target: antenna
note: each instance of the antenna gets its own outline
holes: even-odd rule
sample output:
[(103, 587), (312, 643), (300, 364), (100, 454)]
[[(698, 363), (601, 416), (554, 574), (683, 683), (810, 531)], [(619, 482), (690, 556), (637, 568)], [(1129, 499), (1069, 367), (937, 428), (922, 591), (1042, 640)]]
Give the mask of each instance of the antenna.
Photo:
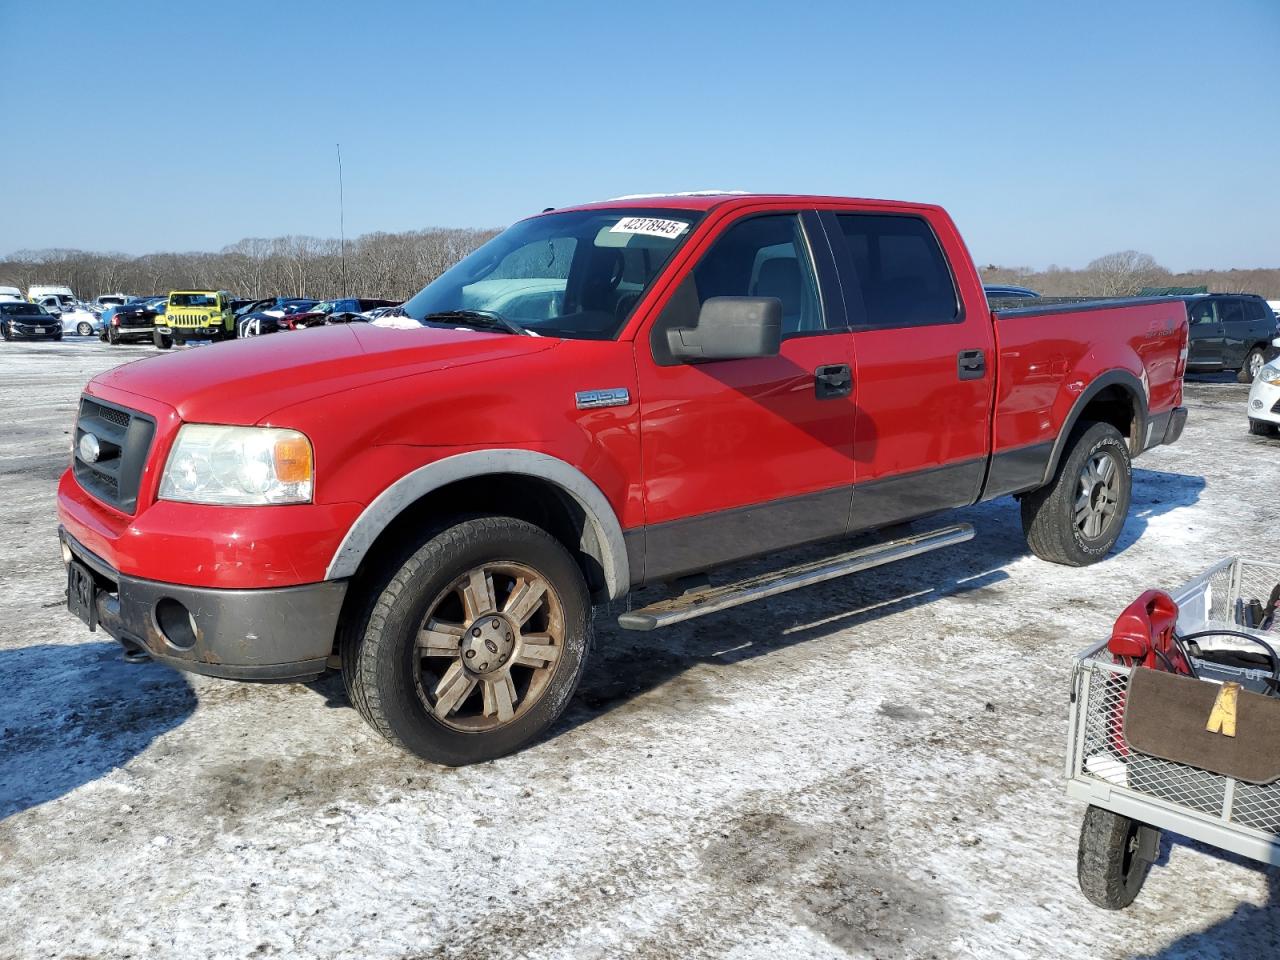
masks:
[(340, 237), (340, 252), (342, 295), (346, 298), (348, 291), (345, 258), (345, 223), (344, 200), (342, 167), (340, 143), (336, 144), (339, 187)]

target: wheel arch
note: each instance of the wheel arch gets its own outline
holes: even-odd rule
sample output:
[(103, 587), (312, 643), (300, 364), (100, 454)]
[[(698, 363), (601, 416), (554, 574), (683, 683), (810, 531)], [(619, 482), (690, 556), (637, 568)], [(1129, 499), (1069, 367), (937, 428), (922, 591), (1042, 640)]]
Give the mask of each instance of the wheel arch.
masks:
[(389, 486), (360, 515), (344, 537), (328, 566), (326, 579), (341, 579), (356, 576), (365, 560), (400, 520), (414, 520), (420, 512), (447, 504), (458, 510), (485, 508), (502, 488), (515, 488), (522, 496), (513, 506), (514, 514), (545, 512), (548, 521), (543, 524), (575, 554), (597, 599), (618, 599), (626, 593), (630, 584), (629, 564), (621, 526), (610, 503), (593, 481), (569, 463), (544, 453), (519, 449), (497, 449), (456, 454), (420, 467)]
[(1117, 369), (1106, 372), (1095, 378), (1074, 402), (1055, 441), (1043, 479), (1044, 485), (1052, 481), (1062, 457), (1067, 453), (1070, 436), (1082, 420), (1107, 422), (1118, 428), (1128, 439), (1131, 454), (1135, 455), (1141, 452), (1145, 445), (1148, 414), (1146, 390), (1141, 380), (1131, 372)]

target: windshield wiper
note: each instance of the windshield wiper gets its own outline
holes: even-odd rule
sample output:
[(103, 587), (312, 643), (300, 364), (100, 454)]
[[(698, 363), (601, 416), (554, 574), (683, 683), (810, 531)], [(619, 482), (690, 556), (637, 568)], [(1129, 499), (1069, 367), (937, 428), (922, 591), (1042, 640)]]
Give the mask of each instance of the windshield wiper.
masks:
[(420, 322), (446, 321), (451, 325), (456, 325), (474, 327), (479, 329), (500, 330), (519, 336), (532, 336), (532, 333), (517, 323), (493, 311), (466, 309), (458, 309), (429, 313), (423, 316)]

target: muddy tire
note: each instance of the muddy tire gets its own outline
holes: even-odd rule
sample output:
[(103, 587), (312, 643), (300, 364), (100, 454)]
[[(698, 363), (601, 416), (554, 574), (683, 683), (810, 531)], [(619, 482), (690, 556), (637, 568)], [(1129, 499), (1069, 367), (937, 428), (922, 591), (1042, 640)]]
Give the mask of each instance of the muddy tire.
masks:
[(1143, 886), (1159, 846), (1159, 831), (1142, 823), (1097, 807), (1089, 806), (1082, 823), (1078, 855), (1078, 881), (1083, 894), (1096, 906), (1112, 910), (1124, 909), (1133, 903)]
[(452, 767), (498, 758), (515, 751), (543, 733), (563, 712), (580, 680), (590, 648), (590, 598), (581, 570), (563, 546), (541, 528), (514, 518), (490, 516), (460, 520), (425, 536), (369, 580), (364, 608), (343, 633), (340, 649), (342, 670), (349, 699), (369, 724), (390, 742), (423, 759)]
[(1102, 560), (1113, 548), (1123, 528), (1130, 504), (1132, 479), (1130, 458), (1125, 438), (1115, 427), (1106, 423), (1088, 422), (1077, 425), (1068, 442), (1068, 447), (1050, 484), (1025, 495), (1021, 502), (1022, 527), (1029, 547), (1041, 559), (1068, 566), (1086, 566)]
[(1238, 382), (1247, 384), (1253, 382), (1267, 361), (1262, 347), (1254, 347), (1246, 356), (1243, 364), (1237, 375)]

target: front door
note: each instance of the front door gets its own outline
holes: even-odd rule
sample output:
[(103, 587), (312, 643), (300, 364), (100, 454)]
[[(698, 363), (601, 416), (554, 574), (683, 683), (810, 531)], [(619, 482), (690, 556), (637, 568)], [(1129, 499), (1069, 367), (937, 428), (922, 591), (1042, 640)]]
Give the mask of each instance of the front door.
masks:
[(957, 262), (968, 260), (953, 227), (944, 216), (832, 210), (823, 214), (840, 269), (852, 336), (858, 397), (855, 442), (856, 485), (852, 503), (851, 531), (873, 528), (976, 502), (987, 468), (995, 361), (992, 321), (988, 312), (975, 309), (966, 314), (963, 303), (984, 303), (975, 275), (954, 275), (939, 238), (945, 235)]
[(1219, 322), (1215, 302), (1211, 300), (1194, 301), (1188, 311), (1189, 329), (1188, 366), (1222, 366), (1225, 341), (1224, 330)]
[[(636, 339), (646, 526), (643, 580), (653, 582), (707, 569), (722, 563), (844, 533), (854, 473), (852, 456), (854, 400), (849, 337), (829, 251), (813, 214), (771, 212), (741, 215), (720, 229), (706, 252), (678, 286), (658, 318)], [(783, 305), (783, 339), (778, 356), (691, 364), (673, 361), (663, 349), (666, 328), (692, 325), (702, 302), (717, 296), (776, 297)]]

